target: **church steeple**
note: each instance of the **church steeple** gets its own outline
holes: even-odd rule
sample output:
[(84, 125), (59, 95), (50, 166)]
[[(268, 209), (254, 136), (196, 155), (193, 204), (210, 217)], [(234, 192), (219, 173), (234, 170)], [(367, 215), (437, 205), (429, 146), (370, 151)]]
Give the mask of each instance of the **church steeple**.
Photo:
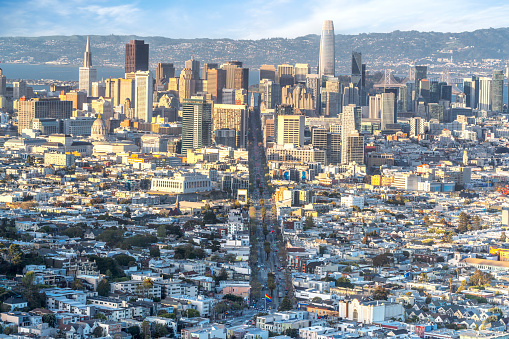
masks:
[(92, 55), (90, 51), (90, 41), (89, 36), (87, 36), (87, 40), (86, 49), (84, 56), (84, 67), (86, 67), (88, 68), (92, 67)]

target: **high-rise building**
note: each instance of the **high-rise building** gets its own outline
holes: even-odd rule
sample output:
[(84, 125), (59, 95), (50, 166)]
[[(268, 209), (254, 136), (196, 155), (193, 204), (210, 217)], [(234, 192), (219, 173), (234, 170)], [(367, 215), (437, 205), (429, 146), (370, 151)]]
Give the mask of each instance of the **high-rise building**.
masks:
[(319, 70), (318, 74), (321, 76), (326, 75), (335, 75), (335, 41), (333, 21), (329, 20), (325, 20), (323, 23), (321, 35), (320, 45), (319, 62)]
[(328, 117), (336, 117), (341, 111), (341, 100), (342, 102), (341, 93), (341, 85), (337, 78), (331, 78), (326, 81), (326, 86), (322, 89), (321, 96), (321, 113)]
[(310, 92), (310, 93), (314, 98), (315, 106), (315, 110), (316, 114), (320, 115), (321, 101), (320, 88), (321, 90), (321, 77), (317, 74), (308, 74), (306, 77), (306, 87)]
[(444, 108), (443, 106), (436, 103), (429, 103), (427, 106), (427, 110), (428, 120), (435, 119), (439, 121), (441, 123), (445, 122), (444, 119)]
[(111, 78), (105, 80), (105, 96), (113, 99), (112, 103), (114, 107), (115, 106), (123, 105), (128, 98), (131, 104), (134, 104), (135, 98), (135, 82), (134, 78), (125, 79), (123, 78)]
[(212, 120), (212, 131), (227, 129), (234, 130), (236, 137), (235, 147), (240, 148), (247, 148), (247, 130), (248, 110), (247, 105), (236, 105), (216, 104), (213, 109)]
[(492, 104), (491, 111), (502, 112), (503, 110), (503, 95), (504, 79), (504, 75), (503, 71), (499, 70), (493, 70), (492, 91)]
[(136, 118), (142, 121), (150, 123), (152, 121), (153, 103), (153, 82), (152, 77), (150, 71), (139, 71), (135, 73), (135, 118)]
[(226, 89), (226, 71), (222, 69), (212, 68), (213, 69), (208, 69), (207, 74), (207, 88), (206, 92), (211, 94), (215, 103), (222, 103), (222, 92), (225, 87)]
[(131, 40), (130, 43), (125, 45), (125, 73), (132, 73), (138, 71), (149, 71), (149, 45), (145, 44), (144, 40)]
[(425, 120), (419, 117), (415, 117), (410, 119), (410, 137), (416, 137), (420, 135), (425, 133)]
[(188, 150), (196, 149), (209, 146), (211, 145), (211, 131), (212, 127), (211, 114), (211, 104), (207, 102), (204, 96), (195, 96), (183, 100), (182, 127), (182, 152), (184, 153)]
[(360, 135), (358, 131), (353, 131), (343, 138), (344, 145), (342, 148), (342, 164), (349, 164), (353, 162), (359, 164), (364, 164), (364, 137)]
[(242, 68), (242, 62), (236, 61), (229, 61), (224, 64), (222, 64), (220, 68), (226, 70), (226, 88), (237, 89), (242, 89), (240, 88), (248, 89), (248, 84), (249, 68)]
[(84, 66), (79, 68), (79, 90), (87, 93), (87, 96), (92, 96), (92, 83), (97, 81), (97, 70), (92, 67), (92, 54), (90, 50), (90, 40), (88, 36), (87, 38), (86, 50), (84, 54)]
[(202, 74), (202, 79), (207, 80), (208, 78), (208, 72), (209, 70), (218, 69), (219, 67), (217, 63), (205, 63), (203, 67)]
[(479, 97), (479, 77), (475, 76), (470, 77), (472, 78), (465, 78), (463, 82), (463, 89), (465, 96), (465, 103), (466, 107), (471, 107), (469, 108), (475, 109), (478, 107)]
[(304, 143), (304, 131), (305, 115), (278, 115), (277, 129), (277, 144), (282, 146), (287, 145), (292, 145), (296, 147), (301, 147)]
[(487, 77), (480, 77), (479, 80), (479, 96), (478, 109), (484, 111), (490, 111), (491, 109), (492, 79)]
[(20, 81), (13, 82), (13, 100), (19, 100), (20, 98), (27, 97), (27, 85), (25, 81), (24, 80), (20, 80)]
[(380, 114), (381, 120), (381, 130), (383, 131), (387, 129), (388, 125), (394, 124), (398, 121), (396, 120), (395, 103), (396, 99), (394, 93), (381, 93), (381, 110)]
[(280, 85), (271, 80), (265, 79), (260, 80), (259, 88), (261, 95), (261, 100), (264, 105), (266, 109), (274, 109), (277, 105), (281, 103), (281, 90)]
[(271, 80), (274, 82), (276, 82), (276, 69), (274, 65), (263, 65), (260, 67), (259, 74), (259, 79), (260, 81), (266, 79)]
[(343, 92), (342, 103), (343, 106), (347, 106), (351, 104), (360, 106), (360, 93), (359, 88), (354, 85), (354, 83), (350, 83), (348, 87), (343, 88)]
[(427, 78), (427, 66), (416, 66), (414, 67), (415, 77), (415, 89), (418, 98), (418, 96), (420, 92), (420, 81)]
[(311, 69), (309, 64), (296, 63), (294, 71), (294, 77), (295, 83), (300, 83), (305, 84), (307, 75), (311, 73)]
[(235, 95), (236, 91), (235, 89), (223, 88), (222, 93), (222, 104), (235, 105)]
[(184, 68), (181, 72), (180, 74), (179, 85), (179, 98), (181, 101), (185, 99), (189, 99), (196, 94), (195, 83), (196, 82), (193, 78), (193, 73), (192, 69), (188, 68)]
[(167, 89), (167, 85), (170, 78), (174, 78), (175, 76), (175, 68), (172, 63), (158, 63), (156, 71), (156, 90), (161, 91), (163, 91)]
[(194, 59), (194, 55), (192, 55), (191, 59), (186, 61), (185, 62), (185, 68), (190, 69), (192, 72), (192, 79), (195, 80), (200, 80), (200, 61)]
[(4, 73), (0, 67), (0, 96), (5, 96), (6, 94), (6, 76), (2, 74)]
[(355, 50), (352, 54), (351, 75), (351, 81), (354, 85), (354, 87), (356, 87), (360, 88), (362, 80), (362, 56), (360, 52), (355, 52)]
[[(341, 138), (342, 142), (341, 157), (341, 161), (344, 165), (350, 163), (352, 158), (351, 153), (348, 152), (348, 137), (352, 133), (360, 131), (361, 127), (362, 107), (354, 105), (343, 106), (343, 111), (341, 115)], [(350, 144), (350, 148), (351, 146), (354, 144)]]
[(54, 98), (34, 98), (36, 99), (24, 100), (20, 100), (18, 108), (18, 133), (21, 134), (24, 129), (30, 128), (32, 120), (36, 118), (45, 118), (68, 119), (72, 116), (73, 104), (71, 101), (64, 101)]

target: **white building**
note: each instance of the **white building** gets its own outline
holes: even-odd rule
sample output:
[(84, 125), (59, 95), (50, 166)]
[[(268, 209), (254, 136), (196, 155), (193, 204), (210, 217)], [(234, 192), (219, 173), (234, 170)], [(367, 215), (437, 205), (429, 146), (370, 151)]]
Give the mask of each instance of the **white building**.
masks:
[(192, 193), (210, 191), (211, 189), (211, 182), (210, 178), (202, 174), (195, 172), (179, 172), (174, 174), (173, 178), (153, 178), (151, 184), (151, 190), (155, 191), (171, 193)]
[(364, 208), (364, 197), (362, 196), (348, 195), (342, 195), (341, 198), (341, 207), (351, 208), (354, 206), (356, 206), (360, 208)]
[(350, 300), (345, 300), (339, 301), (338, 309), (339, 317), (366, 324), (370, 324), (374, 322), (379, 322), (386, 321), (392, 318), (398, 319), (402, 319), (404, 312), (402, 304), (398, 303), (390, 303), (386, 301), (377, 301), (361, 302), (356, 299)]
[(152, 121), (153, 103), (153, 84), (152, 77), (150, 71), (137, 71), (135, 74), (135, 117), (140, 120), (146, 122), (150, 123)]

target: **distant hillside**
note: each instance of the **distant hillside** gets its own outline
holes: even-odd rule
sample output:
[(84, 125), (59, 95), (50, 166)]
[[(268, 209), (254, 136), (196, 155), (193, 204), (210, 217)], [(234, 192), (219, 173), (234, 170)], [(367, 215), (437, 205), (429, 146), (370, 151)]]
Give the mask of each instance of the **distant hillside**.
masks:
[[(479, 30), (471, 32), (453, 33), (420, 32), (414, 31), (397, 31), (390, 33), (374, 33), (354, 35), (336, 35), (336, 55), (338, 72), (349, 72), (350, 54), (353, 49), (363, 53), (363, 62), (367, 63), (369, 69), (375, 70), (390, 67), (394, 69), (403, 69), (410, 63), (440, 63), (444, 59), (450, 59), (452, 53), (454, 63), (480, 61), (484, 59), (501, 59), (505, 61), (509, 53), (509, 28)], [(194, 54), (197, 59), (203, 62), (223, 62), (229, 60), (241, 60), (247, 67), (258, 68), (261, 64), (308, 63), (316, 67), (318, 58), (319, 42), (319, 35), (309, 35), (293, 39), (277, 38), (254, 40), (210, 39), (174, 39), (161, 37), (109, 36), (91, 36), (94, 65), (112, 64), (122, 66), (124, 62), (124, 44), (133, 39), (142, 39), (150, 44), (150, 60), (153, 68), (157, 62), (174, 62), (177, 67), (182, 67), (184, 61)], [(64, 61), (74, 65), (81, 65), (87, 36), (48, 36), (46, 37), (0, 37), (0, 60), (11, 62), (15, 60), (33, 58), (33, 62), (39, 63), (57, 61)]]

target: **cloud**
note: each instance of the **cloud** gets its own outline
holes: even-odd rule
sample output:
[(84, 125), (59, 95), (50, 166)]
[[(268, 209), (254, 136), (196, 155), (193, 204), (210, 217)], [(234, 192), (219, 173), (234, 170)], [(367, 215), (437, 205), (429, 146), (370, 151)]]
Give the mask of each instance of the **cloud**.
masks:
[(425, 2), (413, 0), (312, 0), (247, 0), (243, 1), (231, 0), (214, 1), (204, 0), (169, 1), (165, 0), (137, 1), (115, 0), (30, 0), (26, 1), (0, 0), (0, 11), (3, 15), (0, 24), (0, 36), (20, 35), (27, 36), (62, 34), (121, 34), (154, 35), (182, 38), (206, 37), (213, 38), (255, 39), (277, 37), (293, 37), (320, 33), (322, 21), (327, 19), (334, 20), (336, 34), (353, 34), (373, 32), (390, 32), (396, 30), (449, 31), (455, 32), (493, 27), (506, 27), (509, 14), (509, 4), (501, 0), (482, 2), (475, 0), (429, 0)]

